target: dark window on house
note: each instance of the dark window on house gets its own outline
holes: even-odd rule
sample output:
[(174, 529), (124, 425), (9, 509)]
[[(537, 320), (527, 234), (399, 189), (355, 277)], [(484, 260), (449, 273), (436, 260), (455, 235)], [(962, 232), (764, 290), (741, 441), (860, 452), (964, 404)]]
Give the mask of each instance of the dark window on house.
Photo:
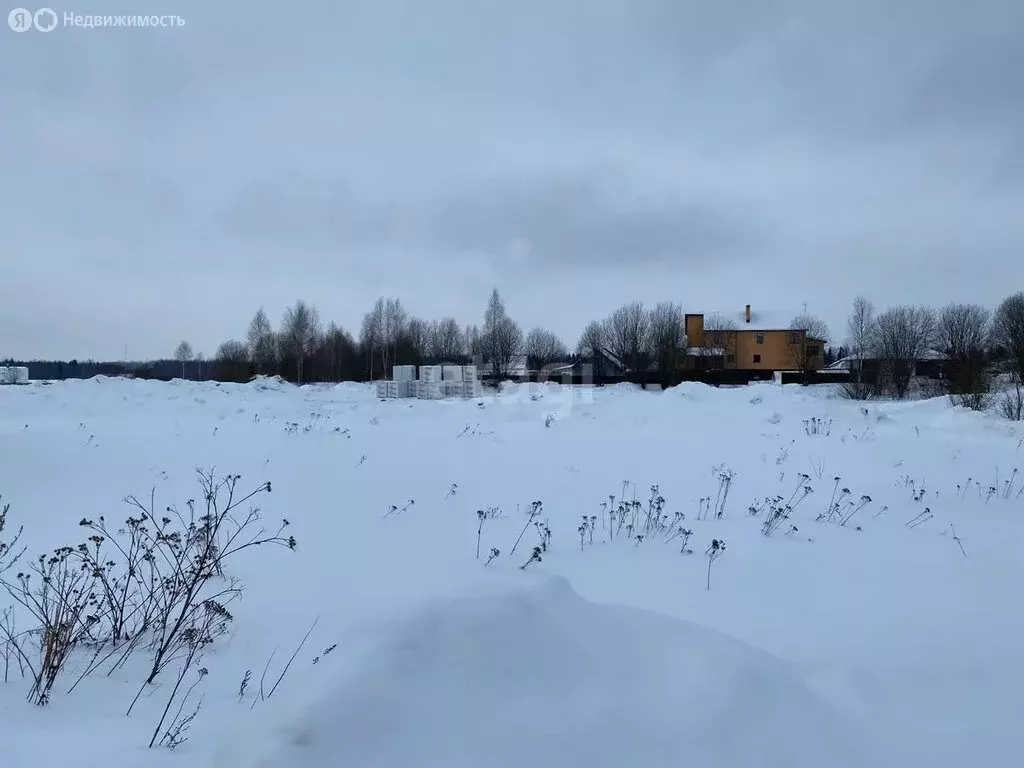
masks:
[(760, 363), (761, 361), (761, 356), (760, 354), (757, 354), (753, 355), (753, 362), (756, 363)]
[(808, 345), (806, 348), (807, 355), (810, 357), (817, 356), (820, 351), (818, 347), (814, 345)]
[(799, 332), (790, 332), (790, 344), (799, 344), (802, 342), (801, 335)]
[(736, 363), (735, 362), (735, 355), (731, 354), (726, 355), (726, 362), (730, 364)]
[(713, 339), (714, 343), (721, 345), (724, 341), (724, 332), (720, 331), (716, 331), (713, 335)]
[(759, 344), (763, 344), (764, 342), (764, 334), (762, 333), (757, 333), (756, 336), (756, 343)]

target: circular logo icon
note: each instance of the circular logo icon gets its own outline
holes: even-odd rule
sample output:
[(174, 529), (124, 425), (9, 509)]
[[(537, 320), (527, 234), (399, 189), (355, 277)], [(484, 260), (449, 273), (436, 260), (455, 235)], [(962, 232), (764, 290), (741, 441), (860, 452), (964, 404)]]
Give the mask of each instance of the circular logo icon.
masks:
[(31, 11), (23, 8), (15, 8), (8, 13), (8, 23), (10, 28), (16, 32), (24, 32), (33, 28), (33, 15)]
[(35, 12), (33, 19), (35, 27), (42, 32), (48, 32), (53, 30), (57, 25), (58, 21), (56, 12), (49, 8), (41, 8)]

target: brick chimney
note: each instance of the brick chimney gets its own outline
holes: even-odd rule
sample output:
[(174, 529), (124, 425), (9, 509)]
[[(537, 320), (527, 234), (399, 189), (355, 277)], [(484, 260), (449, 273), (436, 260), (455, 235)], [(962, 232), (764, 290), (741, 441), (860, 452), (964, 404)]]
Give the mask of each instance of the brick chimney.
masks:
[(748, 303), (745, 307), (745, 321), (748, 325), (751, 321), (751, 305)]

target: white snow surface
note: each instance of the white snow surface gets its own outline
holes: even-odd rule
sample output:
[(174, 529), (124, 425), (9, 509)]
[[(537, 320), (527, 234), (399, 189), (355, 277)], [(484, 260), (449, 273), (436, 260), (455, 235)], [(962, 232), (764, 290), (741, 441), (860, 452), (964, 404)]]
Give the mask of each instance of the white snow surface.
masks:
[(685, 759), (700, 764), (786, 766), (797, 764), (862, 765), (851, 733), (786, 664), (732, 638), (691, 623), (632, 608), (599, 605), (582, 600), (562, 577), (553, 577), (542, 585), (508, 594), (444, 602), (402, 621), (381, 636), (359, 664), (357, 673), (311, 711), (261, 768), (359, 766), (378, 768), (394, 766), (512, 766), (617, 768), (638, 761), (646, 766), (671, 766)]
[[(144, 650), (115, 672), (89, 675), (69, 694), (91, 654), (75, 656), (43, 709), (25, 703), (28, 683), (0, 653), (0, 765), (243, 768), (404, 768), (668, 766), (1017, 766), (1024, 669), (1024, 522), (1023, 433), (1017, 424), (951, 407), (945, 400), (860, 404), (833, 398), (829, 389), (767, 384), (717, 389), (691, 383), (655, 394), (634, 388), (505, 387), (501, 394), (468, 401), (378, 401), (366, 384), (296, 387), (272, 378), (248, 385), (98, 379), (0, 389), (0, 495), (10, 507), (6, 537), (21, 525), (31, 554), (81, 541), (81, 517), (127, 518), (126, 494), (179, 506), (196, 495), (195, 466), (242, 474), (246, 489), (270, 479), (274, 492), (258, 499), (268, 525), (287, 517), (298, 549), (263, 548), (238, 554), (228, 570), (247, 585), (230, 634), (205, 651), (201, 712), (178, 750), (145, 749), (174, 684), (171, 669), (145, 692), (130, 718), (124, 715), (146, 672)], [(635, 497), (645, 509), (652, 484), (665, 499), (665, 514), (684, 513), (693, 555), (660, 537), (613, 536), (604, 502)], [(767, 538), (749, 508), (767, 496), (791, 497), (803, 475), (814, 492), (796, 505), (786, 526)], [(817, 521), (836, 487), (872, 500), (844, 526)], [(511, 555), (534, 500), (553, 535), (542, 561), (521, 569), (539, 538), (531, 525)], [(697, 519), (701, 499), (718, 500), (717, 466), (735, 472), (721, 519)], [(263, 669), (271, 686), (315, 619), (314, 629), (272, 698), (257, 700)], [(714, 537), (728, 542), (707, 584), (706, 547)], [(596, 518), (593, 542), (577, 533), (583, 515)], [(477, 560), (478, 509), (501, 509), (482, 526)], [(907, 525), (927, 507), (933, 517), (915, 528)], [(253, 679), (240, 701), (239, 684), (248, 669)], [(485, 567), (491, 546), (502, 554)]]

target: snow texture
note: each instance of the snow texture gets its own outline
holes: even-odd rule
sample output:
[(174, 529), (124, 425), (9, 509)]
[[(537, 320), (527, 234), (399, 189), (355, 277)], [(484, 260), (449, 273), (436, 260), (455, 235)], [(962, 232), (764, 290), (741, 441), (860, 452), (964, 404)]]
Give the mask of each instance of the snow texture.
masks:
[[(96, 379), (0, 388), (0, 493), (10, 508), (5, 537), (22, 525), (29, 557), (82, 540), (81, 517), (126, 518), (125, 495), (153, 496), (158, 509), (196, 497), (195, 467), (240, 474), (247, 491), (270, 479), (274, 492), (259, 500), (269, 528), (288, 517), (298, 549), (264, 548), (240, 554), (227, 569), (246, 586), (230, 633), (203, 652), (202, 711), (178, 750), (146, 749), (174, 682), (171, 668), (124, 714), (147, 672), (144, 649), (116, 670), (90, 675), (68, 694), (92, 654), (75, 655), (45, 708), (26, 704), (27, 682), (0, 640), (0, 766), (103, 768), (332, 768), (710, 766), (1001, 768), (1020, 765), (1020, 693), (1024, 688), (1024, 476), (1024, 433), (1017, 424), (950, 406), (947, 400), (855, 403), (835, 398), (830, 389), (768, 384), (716, 389), (689, 383), (656, 394), (632, 387), (511, 386), (469, 400), (376, 400), (373, 385), (297, 386), (269, 377), (247, 385)], [(612, 530), (608, 513), (622, 500), (646, 509), (653, 485), (665, 500), (664, 515), (693, 531), (684, 553), (677, 538)], [(812, 487), (773, 536), (763, 536), (764, 499), (793, 497)], [(553, 536), (542, 561), (521, 569), (540, 539), (531, 525), (512, 554), (534, 501)], [(871, 499), (843, 525), (820, 519), (845, 487), (854, 505)], [(315, 620), (311, 634), (272, 698), (258, 697), (262, 672), (271, 686)], [(723, 471), (735, 473), (720, 516), (699, 512), (717, 506)], [(729, 545), (710, 575), (704, 551), (714, 538)], [(583, 516), (594, 521), (593, 540), (578, 532)], [(23, 612), (14, 613), (19, 632), (31, 628)], [(485, 566), (492, 546), (502, 554)], [(493, 510), (480, 528), (479, 510)]]
[(488, 768), (586, 766), (590, 768), (619, 768), (624, 765), (669, 766), (685, 762), (726, 766), (865, 765), (840, 717), (808, 690), (789, 666), (732, 638), (687, 622), (621, 606), (602, 606), (582, 600), (564, 578), (554, 577), (538, 586), (508, 594), (443, 602), (400, 622), (381, 635), (374, 650), (360, 661), (358, 673), (314, 708), (283, 747), (259, 768), (362, 766), (366, 768), (484, 766)]

